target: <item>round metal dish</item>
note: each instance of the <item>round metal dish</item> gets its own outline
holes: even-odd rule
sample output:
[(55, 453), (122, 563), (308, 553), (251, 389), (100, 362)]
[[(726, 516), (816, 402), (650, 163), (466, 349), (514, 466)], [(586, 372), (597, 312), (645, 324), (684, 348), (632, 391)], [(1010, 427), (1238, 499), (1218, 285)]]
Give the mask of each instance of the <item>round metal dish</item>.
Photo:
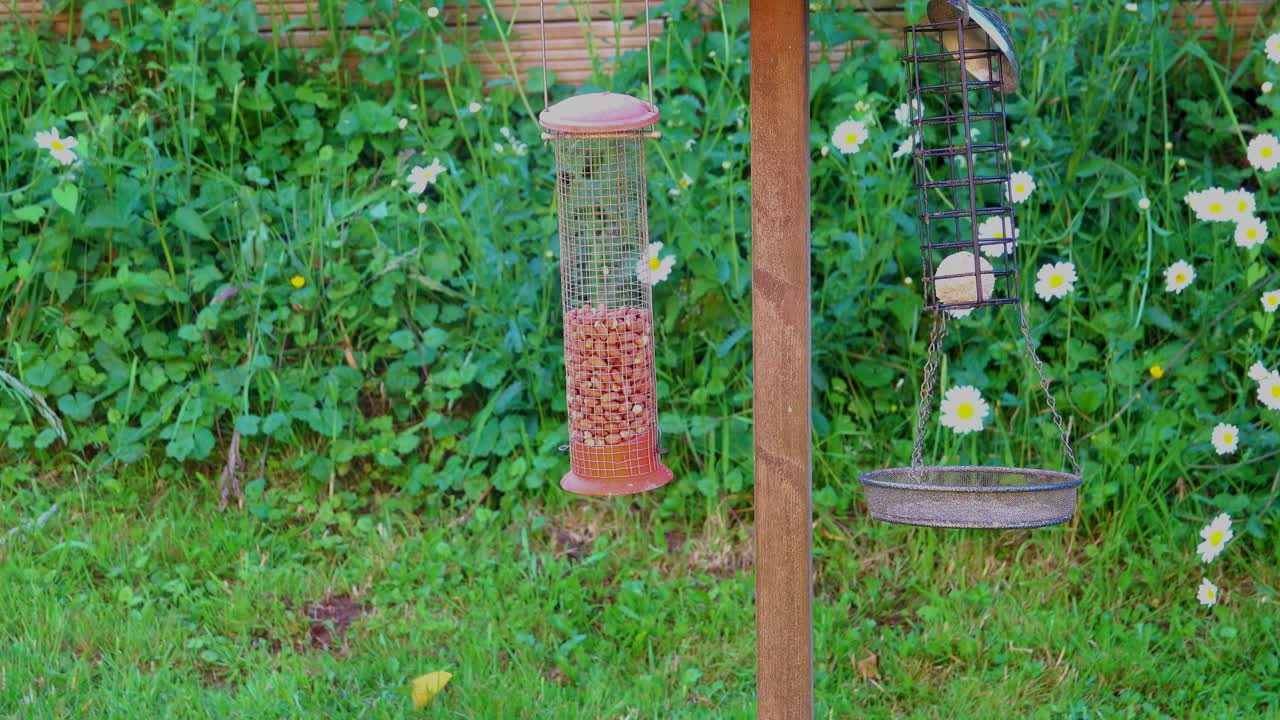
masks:
[(993, 467), (958, 466), (954, 467), (894, 468), (863, 473), (860, 477), (872, 517), (895, 523), (936, 527), (1005, 529), (1042, 527), (1062, 523), (1070, 519), (1074, 513), (1080, 476), (1063, 472)]

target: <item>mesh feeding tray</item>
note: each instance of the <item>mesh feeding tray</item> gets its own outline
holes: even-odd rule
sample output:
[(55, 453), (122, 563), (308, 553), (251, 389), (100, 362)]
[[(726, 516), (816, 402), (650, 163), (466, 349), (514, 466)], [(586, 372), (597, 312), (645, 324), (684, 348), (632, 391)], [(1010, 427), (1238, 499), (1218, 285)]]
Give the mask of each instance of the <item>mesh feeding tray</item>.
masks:
[(958, 466), (954, 467), (893, 468), (863, 473), (860, 477), (872, 517), (880, 520), (904, 524), (939, 527), (1005, 529), (1042, 527), (1062, 523), (1070, 519), (1074, 511), (1080, 476), (1064, 472), (993, 467)]

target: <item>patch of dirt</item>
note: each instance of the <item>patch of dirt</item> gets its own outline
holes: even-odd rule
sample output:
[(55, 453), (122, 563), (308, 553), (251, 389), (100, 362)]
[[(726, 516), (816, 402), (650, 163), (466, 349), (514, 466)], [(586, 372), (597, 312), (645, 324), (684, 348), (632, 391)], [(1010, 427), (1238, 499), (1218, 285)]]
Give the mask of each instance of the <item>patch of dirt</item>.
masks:
[(562, 686), (567, 684), (569, 679), (559, 666), (553, 666), (543, 672), (544, 677), (548, 680)]
[(359, 602), (349, 596), (333, 596), (325, 599), (306, 609), (306, 615), (310, 623), (310, 645), (312, 649), (327, 650), (341, 642), (351, 624), (363, 614), (364, 608)]
[(578, 528), (562, 527), (555, 530), (554, 538), (555, 552), (558, 557), (565, 557), (576, 562), (581, 561), (584, 556), (588, 554), (594, 541), (594, 533), (588, 528)]

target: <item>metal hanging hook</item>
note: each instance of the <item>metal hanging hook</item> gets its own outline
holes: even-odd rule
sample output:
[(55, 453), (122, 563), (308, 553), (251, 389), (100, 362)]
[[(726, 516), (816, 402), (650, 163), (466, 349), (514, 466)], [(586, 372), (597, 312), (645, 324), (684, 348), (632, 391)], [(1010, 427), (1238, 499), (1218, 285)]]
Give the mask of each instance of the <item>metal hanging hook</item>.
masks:
[[(650, 105), (655, 105), (655, 99), (653, 73), (650, 0), (645, 0), (643, 21), (646, 41), (645, 45), (648, 86), (648, 99)], [(544, 102), (544, 110), (549, 109), (549, 92), (545, 11), (545, 0), (539, 0), (539, 25), (541, 40), (541, 59)]]

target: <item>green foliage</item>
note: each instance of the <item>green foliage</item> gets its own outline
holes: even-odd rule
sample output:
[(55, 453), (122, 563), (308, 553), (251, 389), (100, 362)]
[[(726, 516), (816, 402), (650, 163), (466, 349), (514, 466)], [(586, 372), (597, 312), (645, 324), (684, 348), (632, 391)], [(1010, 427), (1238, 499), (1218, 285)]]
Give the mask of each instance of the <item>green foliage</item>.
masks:
[[(556, 449), (565, 436), (553, 160), (533, 120), (541, 73), (486, 81), (467, 57), (502, 51), (510, 29), (477, 5), (466, 8), (481, 29), (462, 31), (417, 2), (321, 2), (315, 20), (335, 28), (363, 22), (366, 33), (340, 32), (314, 49), (273, 44), (251, 4), (87, 2), (78, 8), (86, 36), (70, 41), (48, 28), (0, 30), (7, 72), (0, 76), (0, 196), (1, 368), (58, 412), (66, 441), (23, 394), (0, 407), (0, 444), (17, 458), (74, 459), (96, 470), (149, 459), (189, 470), (224, 463), (235, 432), (252, 481), (269, 456), (317, 481), (358, 491), (389, 486), (432, 503), (443, 493), (515, 498), (553, 486), (567, 463)], [(1193, 222), (1181, 197), (1212, 185), (1257, 189), (1262, 218), (1274, 213), (1273, 180), (1244, 163), (1245, 135), (1276, 126), (1277, 97), (1253, 89), (1277, 71), (1255, 50), (1228, 70), (1175, 19), (1125, 12), (1119, 3), (1052, 1), (1008, 11), (1023, 53), (1024, 83), (1009, 108), (1015, 167), (1032, 172), (1040, 188), (1019, 210), (1023, 287), (1037, 338), (1088, 469), (1082, 507), (1146, 512), (1181, 479), (1220, 507), (1242, 496), (1246, 512), (1263, 509), (1271, 480), (1252, 462), (1206, 476), (1198, 469), (1220, 464), (1207, 440), (1218, 419), (1242, 426), (1242, 461), (1263, 457), (1280, 446), (1278, 413), (1260, 409), (1245, 370), (1253, 363), (1280, 364), (1272, 315), (1263, 314), (1250, 288), (1274, 271), (1280, 232), (1263, 249), (1238, 250), (1222, 226)], [(823, 513), (852, 511), (856, 471), (907, 461), (927, 328), (921, 328), (913, 192), (908, 161), (889, 157), (906, 135), (892, 117), (905, 92), (899, 50), (852, 8), (823, 8), (812, 21), (821, 49), (846, 48), (840, 63), (814, 65), (812, 134), (816, 496)], [(666, 3), (666, 29), (653, 48), (663, 139), (650, 144), (651, 232), (679, 258), (672, 279), (656, 287), (661, 421), (680, 481), (662, 495), (664, 512), (695, 510), (721, 496), (744, 497), (751, 485), (750, 192), (746, 11), (737, 3), (708, 18), (682, 3)], [(956, 323), (942, 382), (976, 384), (993, 406), (987, 431), (975, 440), (931, 431), (928, 456), (938, 461), (1058, 466), (1060, 455), (1008, 313), (993, 311)], [(1074, 294), (1046, 305), (1029, 288), (1041, 263), (1070, 260), (1081, 276)], [(822, 151), (838, 121), (865, 118), (872, 136), (854, 156)], [(35, 133), (53, 127), (76, 137), (82, 165), (65, 168), (34, 144)], [(590, 86), (644, 93), (644, 57), (632, 53), (612, 76), (601, 69)], [(1159, 272), (1183, 257), (1197, 266), (1201, 279), (1181, 296), (1164, 293)], [(409, 170), (437, 159), (447, 171), (419, 197), (407, 192)], [(1152, 364), (1168, 365), (1168, 378), (1147, 381)]]

